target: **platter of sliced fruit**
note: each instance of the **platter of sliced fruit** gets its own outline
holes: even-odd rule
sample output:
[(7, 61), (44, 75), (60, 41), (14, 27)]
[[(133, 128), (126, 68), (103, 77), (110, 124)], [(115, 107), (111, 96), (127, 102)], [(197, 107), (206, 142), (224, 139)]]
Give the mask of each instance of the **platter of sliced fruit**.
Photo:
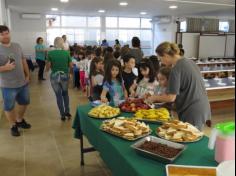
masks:
[(114, 108), (105, 104), (101, 104), (103, 105), (100, 105), (90, 110), (90, 113), (89, 111), (88, 116), (93, 118), (100, 119), (108, 119), (116, 117), (120, 114), (120, 109), (118, 108)]
[(157, 109), (141, 110), (137, 111), (134, 116), (135, 116), (134, 118), (141, 121), (148, 122), (161, 123), (168, 122), (171, 118), (169, 111), (165, 108), (159, 108)]
[(120, 104), (120, 106), (119, 106), (122, 112), (128, 112), (133, 113), (139, 110), (143, 110), (147, 109), (145, 110), (152, 108), (147, 104), (145, 103), (143, 99), (130, 99)]

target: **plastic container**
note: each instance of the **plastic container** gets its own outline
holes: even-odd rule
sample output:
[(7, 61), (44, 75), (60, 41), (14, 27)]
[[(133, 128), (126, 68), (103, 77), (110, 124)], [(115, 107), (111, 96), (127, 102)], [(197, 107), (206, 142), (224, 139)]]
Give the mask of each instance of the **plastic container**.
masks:
[(217, 176), (235, 176), (235, 160), (231, 161), (227, 161), (220, 164), (217, 168)]
[(114, 106), (117, 107), (119, 106), (120, 102), (120, 98), (118, 93), (115, 93), (115, 95), (113, 99), (114, 101)]
[(235, 160), (235, 122), (226, 122), (228, 123), (223, 123), (217, 124), (213, 130), (210, 138), (208, 147), (212, 150), (215, 148), (215, 160), (219, 163), (226, 161)]

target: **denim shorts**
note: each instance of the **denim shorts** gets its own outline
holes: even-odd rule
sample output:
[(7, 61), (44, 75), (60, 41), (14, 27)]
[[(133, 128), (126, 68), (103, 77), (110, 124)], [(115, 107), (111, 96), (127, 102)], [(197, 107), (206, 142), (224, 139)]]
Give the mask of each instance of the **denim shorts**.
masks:
[(15, 106), (15, 102), (16, 102), (20, 105), (28, 105), (30, 103), (29, 88), (28, 84), (18, 88), (0, 88), (2, 89), (2, 93), (4, 106), (4, 111), (9, 111), (13, 110)]

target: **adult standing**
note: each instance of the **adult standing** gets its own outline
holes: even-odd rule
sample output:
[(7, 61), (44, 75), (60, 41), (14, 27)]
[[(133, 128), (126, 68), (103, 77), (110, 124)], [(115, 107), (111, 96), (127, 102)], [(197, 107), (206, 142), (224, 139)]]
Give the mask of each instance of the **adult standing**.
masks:
[(119, 40), (117, 38), (115, 41), (114, 49), (121, 48), (121, 45)]
[(130, 50), (130, 54), (135, 57), (136, 61), (137, 66), (143, 58), (144, 55), (141, 49), (141, 42), (139, 38), (137, 37), (133, 37), (132, 40), (132, 48)]
[(44, 38), (41, 37), (37, 38), (36, 43), (37, 43), (35, 47), (36, 59), (36, 61), (39, 67), (38, 76), (38, 80), (45, 80), (44, 75), (43, 77), (45, 66), (46, 53), (47, 51), (45, 45), (43, 45), (43, 39)]
[(71, 117), (69, 105), (69, 96), (68, 92), (69, 76), (69, 70), (72, 70), (73, 65), (72, 62), (69, 51), (66, 51), (62, 48), (64, 48), (64, 42), (62, 38), (58, 37), (54, 40), (54, 44), (55, 50), (51, 51), (49, 51), (48, 55), (47, 70), (48, 72), (51, 67), (52, 72), (50, 76), (50, 78), (51, 84), (56, 96), (57, 102), (58, 107), (60, 112), (62, 122), (66, 120), (66, 116), (69, 120)]
[(70, 48), (69, 44), (67, 40), (67, 36), (65, 35), (63, 35), (62, 38), (64, 42), (63, 45), (64, 48), (63, 49), (67, 51), (71, 50), (70, 49)]
[(105, 38), (102, 42), (101, 47), (105, 48), (109, 47), (109, 44)]
[(202, 76), (198, 67), (193, 61), (185, 58), (180, 55), (180, 50), (176, 44), (167, 42), (164, 42), (157, 47), (156, 51), (161, 60), (162, 63), (167, 66), (172, 66), (172, 70), (170, 74), (169, 79), (167, 90), (167, 94), (158, 96), (158, 95), (149, 98), (148, 101), (153, 102), (175, 102), (178, 115), (180, 119), (185, 122), (188, 122), (195, 126), (199, 129), (202, 130), (207, 120), (211, 119), (211, 113), (210, 106), (207, 94)]
[[(22, 50), (19, 44), (15, 43), (11, 43), (11, 40), (9, 28), (6, 26), (0, 25), (0, 44), (1, 42), (0, 49), (0, 86), (2, 91), (4, 106), (4, 110), (7, 118), (11, 126), (11, 136), (20, 136), (19, 128), (27, 129), (31, 128), (31, 125), (27, 123), (24, 119), (24, 115), (27, 108), (27, 106), (30, 102), (29, 89), (28, 84), (30, 79), (29, 70), (26, 59), (24, 58)], [(15, 102), (19, 103), (18, 104), (18, 111), (16, 111)]]

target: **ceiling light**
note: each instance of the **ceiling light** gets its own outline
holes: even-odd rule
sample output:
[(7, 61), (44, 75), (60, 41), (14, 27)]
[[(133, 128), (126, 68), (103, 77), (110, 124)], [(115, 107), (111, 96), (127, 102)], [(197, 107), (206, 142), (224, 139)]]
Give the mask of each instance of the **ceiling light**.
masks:
[(58, 11), (58, 8), (51, 8), (52, 11)]
[(171, 9), (177, 9), (179, 7), (175, 5), (172, 5), (168, 7)]
[(209, 2), (198, 1), (194, 1), (180, 0), (166, 0), (164, 1), (173, 2), (183, 3), (198, 4), (209, 5), (213, 5), (224, 6), (235, 7), (235, 5), (233, 4), (217, 3)]
[(129, 4), (126, 2), (120, 2), (120, 6), (127, 6)]
[(70, 1), (68, 0), (59, 0), (63, 3), (68, 3)]
[(147, 15), (147, 12), (140, 12), (141, 15)]
[(100, 10), (97, 12), (101, 13), (105, 13), (107, 11), (103, 10)]

